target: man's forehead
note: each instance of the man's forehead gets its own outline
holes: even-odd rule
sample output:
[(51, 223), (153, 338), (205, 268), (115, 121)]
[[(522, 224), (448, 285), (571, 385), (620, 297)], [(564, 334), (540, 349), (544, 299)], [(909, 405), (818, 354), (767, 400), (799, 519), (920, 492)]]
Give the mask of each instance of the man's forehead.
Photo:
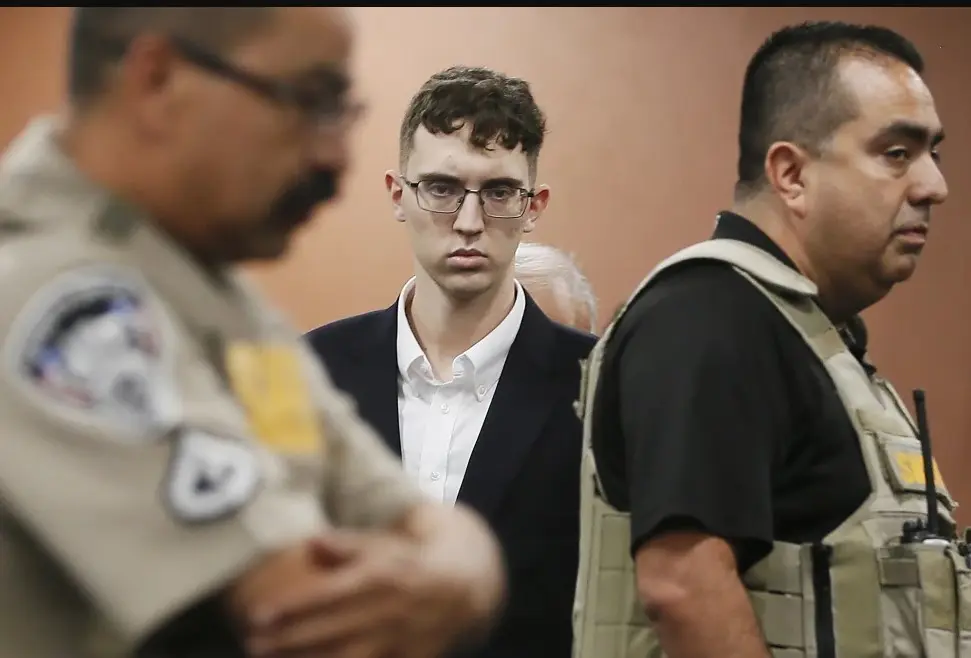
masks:
[(437, 173), (463, 179), (485, 180), (499, 178), (513, 178), (525, 181), (528, 174), (528, 164), (526, 156), (518, 146), (511, 151), (494, 144), (488, 150), (477, 148), (469, 143), (469, 128), (464, 128), (449, 134), (433, 134), (420, 125), (414, 136), (413, 144), (408, 164), (409, 173), (418, 174)]
[(906, 122), (923, 126), (931, 135), (940, 132), (941, 126), (932, 94), (919, 74), (903, 62), (882, 57), (864, 58), (853, 57), (847, 59), (840, 68), (844, 83), (857, 102), (860, 118), (872, 124), (887, 125), (897, 122)]

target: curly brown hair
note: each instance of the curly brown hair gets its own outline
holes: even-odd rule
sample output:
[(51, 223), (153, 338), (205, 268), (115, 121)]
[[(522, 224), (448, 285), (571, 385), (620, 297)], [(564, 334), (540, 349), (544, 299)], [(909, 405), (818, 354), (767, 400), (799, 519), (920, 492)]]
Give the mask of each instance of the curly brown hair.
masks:
[(421, 125), (432, 134), (451, 134), (467, 125), (471, 125), (470, 145), (483, 150), (490, 150), (496, 146), (509, 150), (520, 147), (528, 159), (530, 180), (535, 180), (538, 158), (546, 132), (546, 118), (536, 103), (527, 82), (486, 68), (478, 67), (454, 66), (435, 74), (425, 82), (411, 100), (401, 125), (399, 146), (401, 167), (404, 168), (411, 153), (417, 128)]

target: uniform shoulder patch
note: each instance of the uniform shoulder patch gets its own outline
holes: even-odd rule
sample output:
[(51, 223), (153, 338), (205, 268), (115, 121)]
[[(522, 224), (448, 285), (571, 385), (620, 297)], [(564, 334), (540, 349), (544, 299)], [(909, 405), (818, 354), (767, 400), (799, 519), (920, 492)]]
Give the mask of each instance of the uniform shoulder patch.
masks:
[(149, 290), (137, 272), (122, 267), (90, 266), (65, 272), (37, 291), (14, 320), (4, 344), (4, 362), (7, 378), (20, 388), (42, 413), (77, 426), (88, 426), (112, 438), (120, 436), (147, 439), (163, 437), (178, 421), (180, 410), (172, 363), (174, 334), (161, 310), (148, 306)]
[(186, 429), (176, 441), (164, 487), (163, 497), (165, 505), (176, 519), (184, 523), (200, 523), (217, 521), (238, 511), (256, 495), (262, 480), (259, 460), (253, 449), (240, 442), (196, 429)]

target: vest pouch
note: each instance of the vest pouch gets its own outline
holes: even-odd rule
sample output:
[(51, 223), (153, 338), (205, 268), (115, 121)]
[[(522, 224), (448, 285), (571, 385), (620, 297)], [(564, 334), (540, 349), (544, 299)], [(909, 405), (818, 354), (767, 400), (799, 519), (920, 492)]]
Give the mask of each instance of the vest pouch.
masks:
[(811, 560), (808, 546), (775, 541), (772, 551), (761, 561), (749, 569), (742, 578), (748, 592), (752, 607), (773, 658), (801, 658), (806, 655), (807, 637), (807, 625), (811, 629), (812, 604), (804, 598), (806, 585), (811, 578)]
[(594, 507), (595, 511), (591, 529), (594, 555), (600, 559), (591, 564), (594, 568), (586, 573), (586, 588), (583, 605), (594, 607), (586, 612), (586, 623), (578, 639), (582, 644), (581, 651), (593, 651), (582, 655), (594, 655), (600, 658), (647, 658), (661, 655), (656, 635), (651, 633), (648, 619), (639, 600), (634, 565), (630, 555), (629, 517), (614, 510), (597, 497)]
[(586, 455), (582, 469), (583, 478), (581, 532), (590, 538), (589, 554), (581, 553), (574, 612), (574, 655), (602, 658), (658, 658), (662, 655), (655, 634), (651, 633), (648, 619), (639, 600), (634, 564), (630, 554), (631, 541), (629, 515), (616, 510), (597, 495), (592, 457)]
[[(919, 498), (922, 502), (926, 490), (921, 443), (901, 420), (870, 412), (861, 409), (858, 413), (858, 418), (865, 432), (873, 438), (878, 450), (887, 482), (895, 493), (901, 496)], [(937, 496), (943, 508), (949, 512), (956, 508), (955, 500), (951, 497), (935, 460), (933, 467), (933, 472)]]
[(928, 658), (954, 658), (958, 656), (959, 610), (956, 588), (958, 580), (955, 561), (951, 556), (957, 552), (950, 546), (914, 543), (897, 545), (878, 552), (878, 563), (881, 588), (881, 613), (885, 656), (924, 656)]
[(958, 655), (962, 658), (971, 656), (971, 571), (964, 556), (960, 555), (956, 550), (950, 550), (949, 555), (955, 565), (957, 595), (959, 638), (958, 638), (960, 650)]

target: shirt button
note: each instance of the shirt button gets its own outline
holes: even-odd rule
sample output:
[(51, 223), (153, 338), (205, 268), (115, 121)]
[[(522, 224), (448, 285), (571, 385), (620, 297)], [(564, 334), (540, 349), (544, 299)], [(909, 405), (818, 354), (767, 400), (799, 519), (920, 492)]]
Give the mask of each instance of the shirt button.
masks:
[(439, 472), (432, 472), (430, 475), (430, 480), (435, 481), (439, 480), (441, 476)]
[(477, 392), (479, 396), (484, 396), (486, 393), (486, 387), (482, 386), (478, 387)]
[(442, 403), (440, 409), (443, 414), (447, 414), (449, 411), (449, 407), (447, 403)]

